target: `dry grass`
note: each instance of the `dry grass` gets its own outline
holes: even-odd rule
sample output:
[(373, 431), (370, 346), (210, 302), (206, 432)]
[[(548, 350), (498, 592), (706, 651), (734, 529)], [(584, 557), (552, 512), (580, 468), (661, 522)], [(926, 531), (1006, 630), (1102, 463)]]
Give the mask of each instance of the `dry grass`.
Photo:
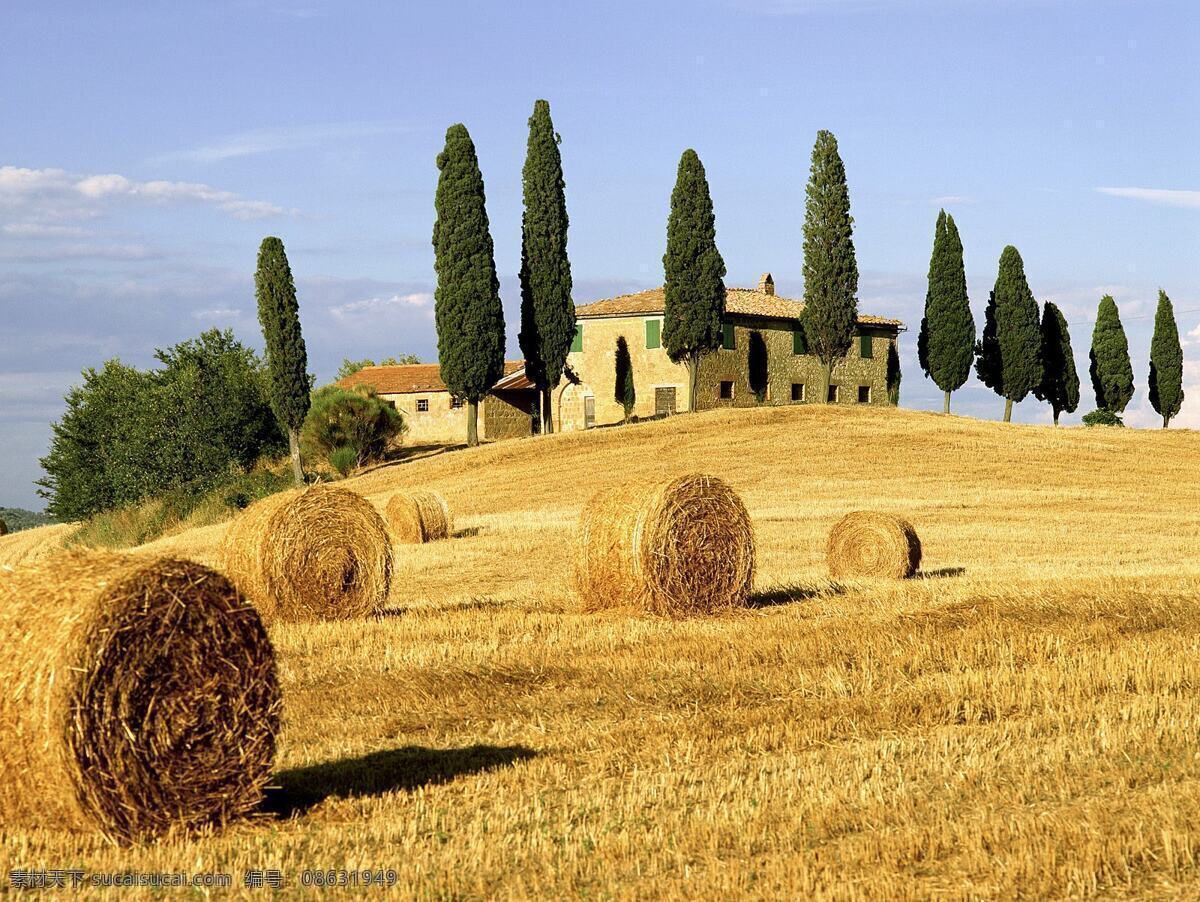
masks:
[(11, 533), (0, 538), (0, 567), (13, 566), (30, 563), (62, 549), (66, 540), (78, 529), (79, 523), (47, 525)]
[(911, 523), (898, 515), (873, 511), (854, 511), (839, 520), (830, 531), (826, 549), (826, 557), (831, 579), (858, 578), (909, 578), (916, 572), (920, 564), (922, 552), (919, 536)]
[[(538, 896), (948, 898), (1193, 896), (1200, 871), (1200, 485), (1194, 477), (1200, 437), (1191, 432), (1038, 428), (906, 412), (813, 408), (701, 413), (658, 423), (509, 442), (379, 470), (345, 483), (380, 502), (397, 489), (430, 488), (456, 499), (459, 539), (397, 549), (393, 615), (380, 620), (272, 627), (287, 702), (271, 824), (128, 851), (46, 829), (2, 829), (0, 866), (207, 870), (280, 867), (296, 887), (302, 867), (395, 867), (403, 896), (481, 898)], [(689, 468), (712, 472), (738, 491), (755, 522), (758, 573), (752, 611), (684, 621), (580, 612), (569, 588), (576, 518), (594, 491), (637, 477), (667, 477)], [(901, 510), (921, 527), (924, 579), (830, 583), (823, 555), (829, 528), (849, 510)], [(222, 527), (190, 535), (191, 553), (211, 553)], [(188, 533), (170, 540), (187, 551)]]

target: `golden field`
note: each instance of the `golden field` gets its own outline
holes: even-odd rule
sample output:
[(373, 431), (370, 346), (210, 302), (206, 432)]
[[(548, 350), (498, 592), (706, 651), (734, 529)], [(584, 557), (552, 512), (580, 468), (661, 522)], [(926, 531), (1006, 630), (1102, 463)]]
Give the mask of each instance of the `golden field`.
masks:
[[(397, 573), (387, 616), (363, 622), (273, 627), (286, 704), (275, 785), (261, 819), (225, 832), (121, 850), (86, 835), (0, 830), (0, 868), (230, 872), (238, 894), (245, 868), (278, 868), (296, 892), (304, 868), (394, 868), (396, 895), (421, 897), (778, 898), (1200, 897), (1200, 436), (1193, 432), (1017, 426), (887, 409), (803, 407), (702, 413), (654, 423), (501, 443), (381, 468), (345, 483), (381, 504), (395, 488), (432, 488), (450, 500), (456, 538), (396, 549)], [(584, 614), (570, 586), (575, 520), (592, 492), (631, 477), (673, 475), (691, 469), (721, 476), (741, 494), (755, 523), (759, 564), (754, 609), (713, 619), (670, 621), (626, 613)], [(924, 542), (923, 578), (894, 583), (832, 584), (823, 562), (825, 535), (840, 515), (862, 507), (896, 511), (912, 520)], [(211, 561), (223, 525), (162, 539), (150, 547)], [(35, 542), (25, 532), (0, 540), (0, 564), (11, 542)]]

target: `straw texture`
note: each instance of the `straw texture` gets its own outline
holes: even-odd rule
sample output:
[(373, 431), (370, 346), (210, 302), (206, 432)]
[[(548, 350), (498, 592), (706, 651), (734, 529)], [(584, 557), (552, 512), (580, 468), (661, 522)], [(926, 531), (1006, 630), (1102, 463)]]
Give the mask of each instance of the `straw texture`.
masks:
[(596, 494), (587, 504), (580, 517), (575, 575), (577, 589), (587, 610), (629, 606), (665, 616), (686, 616), (745, 606), (753, 584), (755, 553), (752, 523), (738, 495), (719, 478), (700, 474), (691, 474), (656, 482), (636, 481)]
[(416, 544), (448, 538), (452, 530), (452, 519), (447, 502), (440, 494), (430, 491), (396, 492), (389, 499), (384, 508), (384, 518), (392, 535), (396, 542)]
[(346, 489), (319, 485), (272, 495), (250, 506), (234, 520), (226, 532), (219, 556), (219, 566), (254, 603), (265, 618), (288, 621), (353, 619), (371, 614), (384, 606), (390, 587), (392, 564), (391, 547), (385, 524), (372, 505), (362, 497)]
[(827, 545), (827, 562), (830, 574), (834, 578), (856, 577), (905, 578), (912, 576), (919, 567), (922, 553), (920, 540), (914, 528), (907, 520), (892, 514), (868, 511), (849, 513), (839, 521), (830, 532)]
[(98, 831), (113, 841), (126, 842), (160, 835), (174, 828), (225, 823), (257, 807), (271, 768), (279, 722), (279, 693), (273, 649), (259, 616), (224, 576), (193, 562), (163, 557), (152, 559), (92, 551), (67, 551), (20, 568), (0, 568), (0, 665), (0, 817), (5, 823)]

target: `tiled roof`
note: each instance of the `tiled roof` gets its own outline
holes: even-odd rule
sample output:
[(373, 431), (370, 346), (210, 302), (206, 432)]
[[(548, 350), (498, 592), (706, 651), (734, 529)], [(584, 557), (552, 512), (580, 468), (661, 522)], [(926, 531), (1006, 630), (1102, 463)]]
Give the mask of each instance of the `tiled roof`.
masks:
[[(379, 394), (398, 394), (424, 392), (445, 392), (447, 388), (441, 378), (439, 363), (365, 367), (337, 382), (340, 387), (349, 388), (359, 385), (372, 385)], [(524, 360), (505, 360), (505, 377), (524, 370)]]
[[(750, 289), (726, 288), (726, 311), (731, 314), (782, 319), (798, 319), (804, 307), (804, 301), (774, 295)], [(576, 306), (576, 315), (583, 318), (633, 315), (662, 314), (665, 302), (664, 289), (659, 288)], [(860, 314), (857, 321), (861, 324), (903, 328), (902, 321), (872, 315)]]

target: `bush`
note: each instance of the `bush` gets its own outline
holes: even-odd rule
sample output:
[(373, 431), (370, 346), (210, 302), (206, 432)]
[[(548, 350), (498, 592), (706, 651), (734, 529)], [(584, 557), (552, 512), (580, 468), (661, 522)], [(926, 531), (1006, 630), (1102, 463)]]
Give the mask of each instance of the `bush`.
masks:
[(346, 446), (342, 446), (333, 450), (328, 457), (328, 461), (331, 467), (343, 478), (347, 477), (357, 465), (357, 454), (353, 448)]
[(1110, 426), (1123, 427), (1124, 423), (1119, 415), (1105, 408), (1100, 408), (1083, 416), (1082, 421), (1085, 426)]
[[(350, 468), (383, 458), (390, 444), (403, 433), (405, 427), (401, 415), (390, 402), (380, 399), (373, 388), (366, 386), (345, 389), (331, 384), (320, 389), (313, 395), (311, 407), (301, 430), (301, 442), (306, 454), (313, 458), (324, 459), (342, 475), (348, 473)], [(338, 464), (332, 458), (337, 454)], [(346, 467), (347, 460), (353, 461)]]

